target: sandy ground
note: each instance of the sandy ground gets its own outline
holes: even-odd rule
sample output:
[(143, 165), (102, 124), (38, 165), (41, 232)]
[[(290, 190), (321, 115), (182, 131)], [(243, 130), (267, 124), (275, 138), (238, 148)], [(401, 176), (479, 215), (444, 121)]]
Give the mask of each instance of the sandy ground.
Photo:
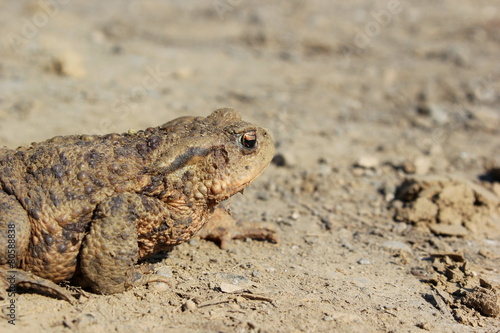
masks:
[(372, 1), (364, 0), (348, 1), (111, 1), (5, 1), (0, 12), (0, 145), (13, 148), (59, 135), (84, 133), (101, 134), (155, 126), (182, 115), (206, 115), (223, 105), (239, 109), (246, 119), (271, 129), (278, 149), (275, 162), (244, 194), (231, 198), (230, 208), (237, 218), (274, 224), (281, 242), (236, 241), (223, 251), (211, 242), (195, 239), (174, 249), (167, 257), (159, 258), (156, 267), (175, 282), (173, 288), (160, 284), (134, 289), (119, 295), (104, 296), (88, 293), (75, 304), (27, 292), (16, 298), (16, 326), (7, 323), (7, 300), (1, 301), (0, 331), (163, 332), (499, 332), (500, 258), (499, 177), (488, 169), (500, 166), (500, 64), (500, 1)]

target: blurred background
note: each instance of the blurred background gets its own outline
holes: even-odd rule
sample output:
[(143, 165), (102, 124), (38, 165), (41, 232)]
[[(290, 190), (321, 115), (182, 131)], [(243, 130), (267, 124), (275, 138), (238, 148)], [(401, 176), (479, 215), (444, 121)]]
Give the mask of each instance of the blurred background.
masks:
[[(338, 159), (366, 146), (371, 150), (374, 143), (395, 150), (400, 154), (414, 155), (446, 142), (459, 140), (464, 129), (479, 128), (479, 133), (468, 135), (464, 142), (484, 147), (488, 140), (481, 137), (482, 130), (495, 131), (498, 127), (498, 77), (499, 9), (496, 1), (353, 1), (349, 2), (301, 1), (141, 1), (88, 2), (72, 0), (6, 1), (1, 12), (0, 144), (15, 146), (61, 134), (121, 132), (160, 124), (177, 116), (190, 114), (203, 116), (221, 106), (236, 107), (248, 118), (272, 129), (278, 143), (291, 146), (290, 158), (320, 157), (322, 150), (332, 150)], [(451, 146), (453, 157), (478, 158), (477, 151)], [(397, 144), (411, 145), (399, 150)]]
[[(104, 298), (117, 309), (100, 318), (104, 297), (92, 296), (80, 311), (61, 305), (56, 314), (47, 315), (58, 301), (24, 294), (24, 315), (49, 329), (88, 328), (127, 330), (195, 327), (217, 331), (329, 331), (333, 329), (364, 332), (429, 330), (462, 332), (470, 328), (460, 324), (478, 325), (477, 314), (455, 316), (435, 306), (429, 286), (419, 282), (420, 274), (432, 270), (421, 259), (433, 252), (464, 251), (482, 267), (477, 269), (498, 277), (498, 233), (485, 224), (469, 234), (480, 239), (443, 238), (428, 231), (412, 233), (413, 223), (396, 223), (388, 206), (400, 181), (407, 175), (459, 174), (475, 182), (489, 168), (500, 165), (500, 1), (410, 0), (353, 1), (173, 0), (118, 1), (42, 0), (34, 1), (3, 1), (0, 15), (0, 145), (12, 148), (58, 135), (119, 133), (158, 125), (183, 115), (205, 116), (219, 107), (232, 107), (240, 111), (245, 119), (272, 130), (278, 153), (273, 164), (244, 196), (233, 199), (233, 212), (250, 219), (274, 222), (282, 241), (278, 246), (246, 241), (227, 253), (202, 242), (183, 245), (166, 262), (175, 266), (176, 291), (150, 292), (146, 289)], [(186, 299), (196, 299), (196, 305), (207, 304), (222, 296), (208, 282), (215, 271), (224, 270), (261, 283), (263, 300), (231, 299), (223, 304), (180, 313)], [(399, 242), (397, 255), (379, 246), (389, 239)], [(485, 182), (488, 189), (500, 196), (499, 182)], [(492, 256), (478, 256), (480, 248)], [(128, 324), (122, 319), (135, 318)]]

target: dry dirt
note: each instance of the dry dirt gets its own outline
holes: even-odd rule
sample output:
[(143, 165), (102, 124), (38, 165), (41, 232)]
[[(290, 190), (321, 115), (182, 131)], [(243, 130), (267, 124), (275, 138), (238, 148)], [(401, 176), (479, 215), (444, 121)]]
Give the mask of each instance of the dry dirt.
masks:
[(412, 1), (408, 0), (368, 1), (249, 1), (233, 0), (195, 1), (112, 1), (42, 0), (38, 1), (4, 1), (0, 15), (0, 145), (12, 148), (64, 134), (121, 132), (155, 126), (182, 115), (206, 115), (218, 107), (229, 106), (240, 110), (247, 119), (272, 130), (278, 153), (274, 163), (244, 194), (231, 198), (231, 211), (240, 219), (265, 222), (276, 226), (280, 244), (252, 241), (236, 241), (223, 250), (211, 242), (195, 239), (154, 262), (160, 273), (173, 277), (173, 287), (157, 284), (106, 297), (89, 293), (73, 306), (64, 301), (29, 293), (17, 295), (15, 327), (7, 323), (7, 300), (1, 301), (0, 331), (161, 332), (499, 332), (500, 265), (499, 172), (500, 160), (500, 33), (500, 1)]

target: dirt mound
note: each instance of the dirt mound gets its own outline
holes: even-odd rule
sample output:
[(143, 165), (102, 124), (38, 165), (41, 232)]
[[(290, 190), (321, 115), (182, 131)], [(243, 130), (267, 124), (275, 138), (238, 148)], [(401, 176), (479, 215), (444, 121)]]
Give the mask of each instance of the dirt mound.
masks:
[(431, 255), (432, 265), (434, 272), (430, 278), (421, 281), (429, 283), (433, 286), (433, 294), (428, 296), (430, 302), (449, 316), (461, 323), (473, 326), (481, 325), (483, 319), (482, 316), (492, 317), (496, 317), (500, 315), (500, 293), (498, 288), (480, 277), (478, 275), (471, 266), (471, 264), (462, 254), (456, 253), (447, 253), (443, 254), (435, 254)]
[(498, 233), (498, 221), (500, 217), (500, 198), (483, 187), (468, 180), (449, 176), (423, 176), (407, 178), (396, 190), (395, 199), (392, 204), (395, 209), (395, 220), (413, 224), (417, 227), (431, 231), (435, 234), (450, 236), (465, 236), (469, 234), (482, 235), (489, 235), (493, 232)]

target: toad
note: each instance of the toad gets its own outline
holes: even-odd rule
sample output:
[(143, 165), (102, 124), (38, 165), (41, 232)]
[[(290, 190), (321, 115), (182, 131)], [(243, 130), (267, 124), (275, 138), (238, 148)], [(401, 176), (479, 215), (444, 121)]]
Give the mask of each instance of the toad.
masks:
[[(122, 292), (130, 287), (163, 280), (158, 275), (145, 273), (137, 263), (146, 258), (161, 251), (168, 251), (174, 246), (188, 240), (200, 230), (209, 219), (219, 203), (240, 192), (265, 170), (274, 155), (274, 148), (269, 131), (244, 121), (234, 109), (224, 108), (215, 111), (207, 117), (182, 117), (155, 128), (121, 134), (61, 136), (14, 150), (4, 148), (0, 149), (0, 284), (2, 293), (12, 284), (48, 291), (69, 300), (68, 291), (56, 283), (73, 280), (97, 293), (108, 294)], [(273, 241), (275, 237), (268, 232), (263, 238)]]

